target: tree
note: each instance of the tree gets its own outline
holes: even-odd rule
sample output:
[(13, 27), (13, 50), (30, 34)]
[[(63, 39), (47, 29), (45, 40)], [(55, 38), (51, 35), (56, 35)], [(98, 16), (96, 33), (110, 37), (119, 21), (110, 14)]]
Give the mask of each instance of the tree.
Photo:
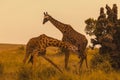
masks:
[[(100, 45), (102, 46), (99, 48), (99, 52), (101, 55), (105, 54), (109, 54), (112, 60), (112, 62), (111, 60), (113, 66), (113, 67), (118, 68), (120, 67), (120, 19), (117, 18), (117, 12), (118, 14), (117, 5), (115, 4), (113, 4), (113, 8), (111, 9), (107, 4), (105, 8), (106, 8), (106, 12), (105, 14), (104, 9), (102, 6), (100, 9), (100, 16), (99, 14), (98, 19), (88, 18), (90, 19), (85, 20), (86, 26), (85, 30), (86, 34), (88, 34), (90, 36), (95, 36), (95, 38), (91, 39), (92, 47), (93, 50), (94, 48), (94, 46), (99, 44)], [(115, 61), (117, 64), (117, 66), (114, 65), (116, 64), (113, 64)]]

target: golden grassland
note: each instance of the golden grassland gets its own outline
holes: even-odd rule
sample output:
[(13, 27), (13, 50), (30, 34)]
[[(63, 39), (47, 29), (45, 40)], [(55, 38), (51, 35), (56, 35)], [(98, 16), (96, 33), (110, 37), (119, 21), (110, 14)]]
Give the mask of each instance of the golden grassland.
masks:
[[(94, 70), (94, 71), (89, 68), (90, 69), (86, 69), (85, 64), (83, 64), (83, 65), (80, 72), (78, 69), (79, 69), (79, 65), (78, 64), (79, 60), (77, 56), (78, 55), (72, 54), (70, 55), (69, 66), (68, 70), (66, 71), (64, 68), (64, 55), (62, 54), (58, 54), (57, 50), (59, 49), (55, 48), (48, 48), (47, 51), (47, 57), (48, 57), (56, 64), (62, 69), (63, 73), (61, 73), (49, 63), (41, 57), (38, 57), (37, 66), (34, 72), (31, 64), (25, 64), (25, 66), (22, 62), (23, 58), (24, 58), (25, 50), (24, 51), (25, 46), (23, 45), (18, 45), (4, 44), (0, 44), (0, 80), (120, 80), (120, 72), (115, 72), (117, 71), (112, 70), (108, 72), (104, 72), (104, 71), (100, 69)], [(98, 49), (92, 50), (88, 49), (90, 50), (87, 50), (88, 58), (88, 63), (90, 66), (90, 60), (91, 60), (93, 55), (97, 53), (98, 53)]]

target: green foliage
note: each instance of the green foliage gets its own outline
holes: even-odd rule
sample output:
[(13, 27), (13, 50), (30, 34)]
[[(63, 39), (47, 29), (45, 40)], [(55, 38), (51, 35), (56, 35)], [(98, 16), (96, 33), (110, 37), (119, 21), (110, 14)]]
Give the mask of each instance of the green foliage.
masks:
[(92, 19), (94, 18), (90, 18), (86, 20), (85, 21), (86, 25), (87, 23), (85, 30), (86, 34), (91, 35), (89, 36), (95, 35), (94, 30), (95, 32), (96, 26), (96, 20)]
[(119, 69), (120, 71), (120, 54), (116, 56), (111, 56), (111, 58), (110, 62), (113, 68), (118, 71)]
[[(101, 7), (100, 9), (100, 13), (97, 19), (97, 20), (90, 18), (89, 18), (85, 21), (86, 25), (85, 31), (89, 36), (94, 35), (94, 38), (91, 39), (92, 47), (91, 46), (92, 50), (96, 44), (97, 45), (99, 44), (101, 46), (99, 50), (99, 52), (100, 56), (96, 56), (92, 57), (94, 58), (92, 63), (94, 63), (91, 65), (94, 65), (98, 67), (98, 65), (101, 65), (101, 66), (105, 67), (105, 64), (109, 63), (113, 68), (118, 70), (119, 68), (120, 70), (120, 54), (119, 56), (120, 52), (120, 19), (118, 19), (118, 8), (116, 4), (115, 5), (114, 3), (112, 8), (110, 7), (106, 4), (106, 8), (105, 6), (106, 12), (104, 12), (104, 7)], [(106, 54), (110, 57), (110, 60), (108, 60), (104, 61), (104, 57), (105, 59), (106, 57), (105, 53)], [(102, 63), (102, 65), (100, 64)], [(106, 62), (107, 61), (109, 62)]]

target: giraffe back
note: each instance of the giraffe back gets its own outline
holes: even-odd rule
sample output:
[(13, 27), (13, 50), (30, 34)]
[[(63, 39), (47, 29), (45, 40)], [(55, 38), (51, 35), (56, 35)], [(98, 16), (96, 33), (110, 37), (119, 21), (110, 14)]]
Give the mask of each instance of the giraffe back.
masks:
[(61, 41), (57, 39), (50, 37), (44, 34), (43, 34), (39, 36), (31, 39), (28, 41), (26, 48), (27, 53), (33, 53), (31, 52), (35, 49), (37, 49), (41, 52), (43, 52), (47, 49), (46, 48), (51, 46), (56, 47), (67, 49), (74, 52), (77, 52), (78, 48), (75, 46), (67, 42)]

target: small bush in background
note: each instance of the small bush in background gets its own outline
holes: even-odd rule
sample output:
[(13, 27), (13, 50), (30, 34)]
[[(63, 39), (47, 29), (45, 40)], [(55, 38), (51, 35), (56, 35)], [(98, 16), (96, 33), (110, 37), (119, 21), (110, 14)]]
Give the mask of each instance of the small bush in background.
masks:
[(19, 47), (19, 50), (23, 50), (24, 52), (25, 48), (23, 45)]
[(25, 49), (24, 45), (20, 45), (22, 46), (18, 47), (17, 52), (18, 53), (25, 53)]

